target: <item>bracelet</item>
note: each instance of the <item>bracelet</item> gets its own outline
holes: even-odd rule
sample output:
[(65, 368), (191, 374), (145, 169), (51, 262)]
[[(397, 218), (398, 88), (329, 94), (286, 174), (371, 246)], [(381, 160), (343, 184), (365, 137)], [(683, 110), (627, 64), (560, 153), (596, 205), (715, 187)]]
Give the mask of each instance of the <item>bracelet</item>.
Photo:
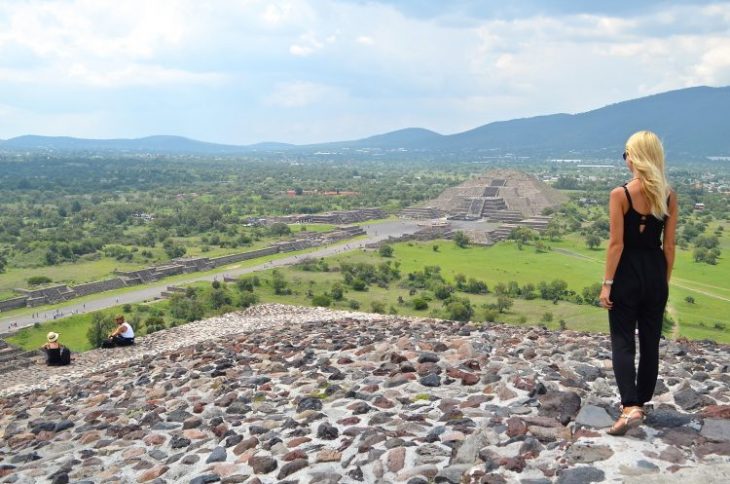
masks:
[(604, 281), (603, 279), (602, 285), (609, 286), (611, 286), (613, 283), (614, 282), (613, 279), (605, 279)]

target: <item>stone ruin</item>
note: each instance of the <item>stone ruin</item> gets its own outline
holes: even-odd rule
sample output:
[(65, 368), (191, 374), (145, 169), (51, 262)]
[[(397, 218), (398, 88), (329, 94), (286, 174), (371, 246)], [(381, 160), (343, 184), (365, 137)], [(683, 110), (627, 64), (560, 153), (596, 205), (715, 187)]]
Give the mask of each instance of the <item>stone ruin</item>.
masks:
[(541, 232), (546, 229), (552, 216), (542, 215), (546, 209), (554, 208), (567, 201), (567, 197), (531, 175), (516, 170), (504, 169), (496, 169), (471, 179), (458, 186), (446, 189), (437, 198), (416, 206), (404, 209), (400, 213), (401, 217), (417, 219), (433, 219), (445, 217), (449, 220), (472, 221), (484, 220), (502, 223), (497, 229), (487, 231), (477, 228), (464, 230), (473, 242), (483, 244), (490, 244), (508, 237), (514, 228), (524, 226)]

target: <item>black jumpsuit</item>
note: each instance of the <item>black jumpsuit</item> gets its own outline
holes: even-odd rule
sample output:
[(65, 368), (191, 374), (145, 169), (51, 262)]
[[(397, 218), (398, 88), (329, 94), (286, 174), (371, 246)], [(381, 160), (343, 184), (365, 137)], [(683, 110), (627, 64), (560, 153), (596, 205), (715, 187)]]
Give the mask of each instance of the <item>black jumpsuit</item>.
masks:
[[(613, 305), (609, 313), (612, 349), (613, 370), (624, 407), (641, 405), (652, 399), (658, 375), (659, 356), (658, 351), (664, 313), (668, 296), (668, 286), (666, 276), (667, 266), (661, 243), (664, 221), (650, 215), (641, 214), (634, 209), (628, 189), (623, 185), (629, 204), (629, 209), (624, 215), (624, 247), (615, 273), (610, 295)], [(638, 323), (640, 355), (638, 374), (635, 368), (635, 330)]]

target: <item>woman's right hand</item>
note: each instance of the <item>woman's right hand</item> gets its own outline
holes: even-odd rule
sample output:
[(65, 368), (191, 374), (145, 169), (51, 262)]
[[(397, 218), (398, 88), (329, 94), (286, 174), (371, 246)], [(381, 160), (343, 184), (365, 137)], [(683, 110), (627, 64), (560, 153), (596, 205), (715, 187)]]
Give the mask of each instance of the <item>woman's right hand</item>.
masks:
[(609, 310), (612, 309), (613, 302), (610, 299), (610, 294), (611, 290), (610, 286), (603, 284), (601, 290), (599, 297), (599, 301), (601, 306)]

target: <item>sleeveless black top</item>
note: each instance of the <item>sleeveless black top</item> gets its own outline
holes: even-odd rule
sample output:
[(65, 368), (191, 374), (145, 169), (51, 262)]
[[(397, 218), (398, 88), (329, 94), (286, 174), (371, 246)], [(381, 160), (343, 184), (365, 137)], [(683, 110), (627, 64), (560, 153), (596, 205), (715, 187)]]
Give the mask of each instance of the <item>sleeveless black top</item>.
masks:
[[(662, 245), (661, 238), (665, 223), (666, 217), (663, 219), (658, 219), (651, 214), (644, 214), (640, 213), (634, 209), (631, 197), (626, 184), (623, 187), (629, 203), (629, 209), (624, 215), (624, 232), (623, 236), (624, 248), (641, 249), (660, 249)], [(669, 202), (669, 195), (666, 201)]]

